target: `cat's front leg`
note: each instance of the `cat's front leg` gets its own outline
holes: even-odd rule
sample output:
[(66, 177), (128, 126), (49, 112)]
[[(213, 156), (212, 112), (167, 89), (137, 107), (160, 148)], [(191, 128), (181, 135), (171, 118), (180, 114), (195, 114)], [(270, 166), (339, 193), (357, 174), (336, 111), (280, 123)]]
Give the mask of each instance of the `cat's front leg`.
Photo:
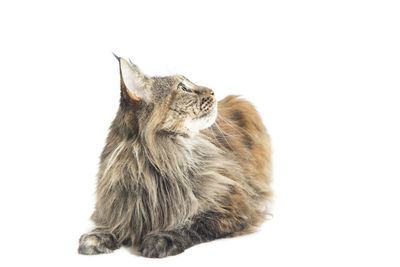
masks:
[(115, 235), (108, 231), (103, 229), (95, 229), (88, 233), (82, 235), (79, 240), (79, 244), (78, 253), (86, 255), (93, 255), (105, 253), (110, 253), (121, 246), (121, 244), (119, 244)]
[(139, 247), (139, 250), (144, 257), (157, 258), (161, 258), (165, 257), (179, 254), (183, 252), (187, 246), (187, 240), (185, 240), (185, 236), (177, 231), (163, 231), (161, 232), (156, 232), (146, 235), (143, 240)]
[(197, 216), (193, 218), (192, 222), (172, 230), (154, 232), (147, 234), (139, 245), (139, 250), (144, 257), (159, 258), (180, 254), (186, 249), (196, 244), (213, 240), (219, 238), (230, 236), (236, 233), (240, 233), (247, 228), (247, 222), (233, 217), (212, 212), (208, 212)]

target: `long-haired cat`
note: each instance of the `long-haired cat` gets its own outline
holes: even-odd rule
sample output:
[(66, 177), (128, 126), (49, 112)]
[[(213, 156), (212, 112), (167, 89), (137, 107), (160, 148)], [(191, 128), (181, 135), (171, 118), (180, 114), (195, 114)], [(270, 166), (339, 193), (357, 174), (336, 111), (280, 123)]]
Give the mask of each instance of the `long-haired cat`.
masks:
[(82, 254), (93, 254), (108, 253), (124, 245), (135, 245), (145, 257), (164, 257), (178, 254), (196, 244), (220, 238), (240, 235), (252, 232), (264, 219), (267, 212), (266, 203), (271, 197), (270, 179), (271, 175), (270, 142), (262, 121), (255, 109), (250, 103), (236, 96), (229, 96), (217, 102), (211, 89), (196, 85), (183, 76), (151, 77), (144, 75), (137, 66), (122, 58), (117, 57), (120, 66), (121, 94), (119, 109), (110, 129), (106, 144), (102, 153), (98, 175), (97, 198), (95, 210), (91, 218), (96, 226), (94, 230), (80, 237), (78, 251)]

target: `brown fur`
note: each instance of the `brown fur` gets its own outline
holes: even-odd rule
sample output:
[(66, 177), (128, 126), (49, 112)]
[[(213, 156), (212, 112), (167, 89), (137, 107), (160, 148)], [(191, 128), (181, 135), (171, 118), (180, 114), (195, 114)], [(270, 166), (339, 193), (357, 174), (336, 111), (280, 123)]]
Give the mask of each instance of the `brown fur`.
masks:
[[(253, 106), (248, 102), (236, 96), (229, 96), (217, 103), (213, 91), (207, 88), (195, 85), (182, 76), (156, 77), (148, 77), (141, 73), (136, 66), (118, 57), (121, 70), (121, 104), (111, 128), (102, 154), (98, 176), (97, 201), (92, 218), (96, 225), (96, 229), (80, 238), (79, 252), (83, 254), (96, 254), (110, 252), (124, 244), (131, 244), (138, 246), (143, 255), (149, 257), (163, 257), (180, 253), (190, 246), (218, 238), (250, 233), (263, 221), (267, 212), (265, 204), (271, 197), (270, 179), (271, 175), (270, 142), (260, 117)], [(131, 76), (134, 81), (126, 81)], [(218, 109), (218, 117), (214, 115)]]

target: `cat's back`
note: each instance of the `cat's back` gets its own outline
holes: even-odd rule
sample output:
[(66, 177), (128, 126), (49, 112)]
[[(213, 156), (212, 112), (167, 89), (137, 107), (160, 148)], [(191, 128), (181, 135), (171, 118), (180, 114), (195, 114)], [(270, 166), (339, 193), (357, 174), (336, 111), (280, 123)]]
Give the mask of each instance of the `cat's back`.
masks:
[(265, 190), (269, 191), (269, 185), (271, 177), (271, 156), (270, 139), (260, 116), (254, 106), (248, 101), (238, 96), (230, 95), (218, 102), (218, 116), (215, 124), (210, 129), (210, 137), (215, 138), (216, 144), (222, 148), (228, 153), (232, 154), (245, 173), (248, 179), (252, 179), (251, 183), (258, 183)]

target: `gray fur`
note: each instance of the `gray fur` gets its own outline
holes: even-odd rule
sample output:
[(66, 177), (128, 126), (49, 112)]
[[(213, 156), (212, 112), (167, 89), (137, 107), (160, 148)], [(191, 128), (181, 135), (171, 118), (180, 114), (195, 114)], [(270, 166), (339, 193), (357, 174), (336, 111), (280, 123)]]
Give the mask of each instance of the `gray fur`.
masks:
[[(244, 166), (238, 163), (242, 156), (251, 159), (251, 149), (267, 137), (263, 126), (259, 127), (259, 133), (243, 135), (243, 146), (229, 149), (218, 141), (222, 138), (211, 134), (213, 127), (206, 129), (189, 129), (194, 125), (207, 121), (217, 109), (217, 103), (210, 89), (197, 86), (181, 76), (159, 77), (150, 78), (141, 73), (136, 66), (132, 65), (134, 70), (139, 72), (147, 99), (138, 99), (126, 86), (121, 75), (121, 104), (115, 119), (111, 126), (106, 145), (102, 153), (98, 177), (96, 208), (92, 216), (97, 229), (81, 237), (79, 251), (83, 254), (107, 253), (125, 244), (131, 244), (138, 246), (143, 255), (149, 257), (162, 257), (178, 254), (194, 244), (218, 238), (251, 232), (263, 219), (266, 213), (265, 202), (270, 197), (269, 178), (269, 152), (261, 151), (268, 157), (260, 159), (266, 161), (265, 177), (256, 177), (256, 173), (245, 171)], [(184, 81), (191, 89), (190, 93), (177, 91), (176, 85)], [(235, 141), (227, 134), (224, 138), (230, 146), (235, 146)], [(245, 114), (237, 111), (235, 117), (242, 124)]]

